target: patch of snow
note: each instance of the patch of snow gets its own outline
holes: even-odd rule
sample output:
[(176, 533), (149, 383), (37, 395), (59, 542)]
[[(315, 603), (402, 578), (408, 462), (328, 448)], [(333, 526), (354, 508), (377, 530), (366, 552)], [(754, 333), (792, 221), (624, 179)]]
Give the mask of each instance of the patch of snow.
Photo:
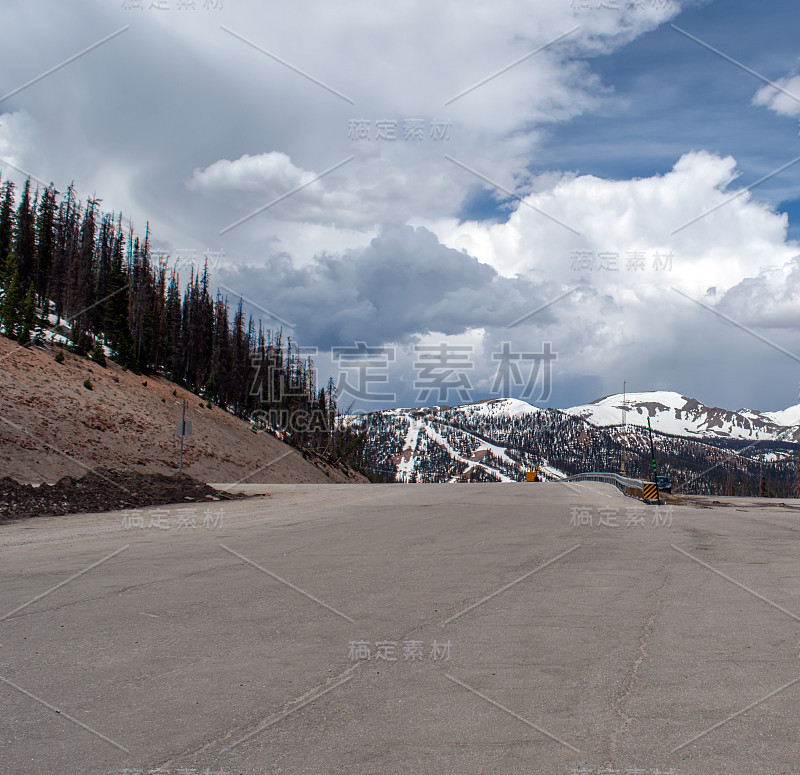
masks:
[[(410, 419), (410, 423), (401, 454), (401, 459), (397, 466), (397, 470), (398, 478), (402, 477), (404, 479), (410, 478), (416, 469), (416, 450), (420, 431), (423, 425), (421, 421), (414, 419)], [(405, 450), (410, 448), (411, 453), (407, 461), (404, 455)]]

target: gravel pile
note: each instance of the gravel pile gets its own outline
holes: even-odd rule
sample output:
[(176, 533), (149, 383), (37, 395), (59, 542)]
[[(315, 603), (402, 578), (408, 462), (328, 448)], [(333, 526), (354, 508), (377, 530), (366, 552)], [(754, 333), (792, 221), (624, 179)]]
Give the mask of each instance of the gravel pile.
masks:
[(236, 499), (244, 496), (221, 492), (186, 475), (167, 475), (97, 469), (78, 479), (64, 477), (53, 485), (43, 484), (39, 486), (19, 483), (8, 477), (0, 479), (0, 522), (43, 515), (59, 515), (146, 507), (188, 502), (193, 503)]

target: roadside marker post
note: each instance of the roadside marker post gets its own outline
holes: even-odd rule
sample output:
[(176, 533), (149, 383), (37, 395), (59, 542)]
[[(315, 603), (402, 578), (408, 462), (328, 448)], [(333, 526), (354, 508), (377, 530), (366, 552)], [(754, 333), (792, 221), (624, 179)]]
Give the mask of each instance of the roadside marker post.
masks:
[(185, 420), (186, 400), (183, 400), (182, 405), (182, 419), (177, 424), (177, 431), (176, 435), (180, 436), (181, 441), (180, 444), (180, 454), (179, 473), (182, 473), (183, 448), (184, 444), (184, 437), (192, 435), (192, 424), (191, 420), (188, 424)]
[[(653, 484), (649, 486), (655, 489), (655, 497), (658, 502), (660, 498), (658, 488), (658, 483), (657, 468), (655, 452), (651, 426), (649, 415), (647, 419), (651, 451)], [(645, 493), (649, 490), (646, 484), (645, 489)], [(646, 494), (644, 497), (648, 497)]]

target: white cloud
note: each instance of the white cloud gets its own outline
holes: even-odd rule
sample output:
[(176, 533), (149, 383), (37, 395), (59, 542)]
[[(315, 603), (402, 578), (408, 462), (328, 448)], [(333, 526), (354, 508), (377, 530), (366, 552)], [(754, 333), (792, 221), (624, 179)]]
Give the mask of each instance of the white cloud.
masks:
[(761, 105), (767, 107), (780, 115), (789, 116), (800, 116), (800, 75), (787, 76), (776, 81), (775, 86), (767, 85), (760, 88), (753, 97), (752, 104)]
[(32, 149), (40, 138), (37, 124), (27, 112), (21, 110), (13, 113), (0, 114), (0, 167), (5, 176), (19, 182), (28, 174), (35, 177), (37, 171), (27, 169)]
[[(44, 31), (26, 3), (13, 2), (7, 18), (16, 31), (11, 46), (0, 52), (0, 68), (16, 73), (23, 49), (30, 77), (74, 53), (68, 40), (89, 44), (127, 23), (129, 31), (21, 93), (2, 108), (24, 103), (41, 129), (41, 141), (18, 153), (18, 163), (63, 189), (74, 179), (82, 196), (95, 191), (109, 207), (135, 214), (137, 224), (150, 217), (162, 240), (214, 245), (222, 228), (356, 152), (357, 160), (230, 234), (230, 251), (255, 259), (262, 255), (265, 239), (288, 235), (287, 222), (374, 233), (381, 224), (401, 224), (416, 216), (439, 218), (455, 213), (474, 183), (442, 158), (445, 151), (487, 170), (505, 185), (517, 186), (544, 127), (594, 109), (615, 98), (585, 60), (615, 50), (678, 13), (682, 4), (674, 1), (662, 9), (574, 11), (569, 0), (508, 0), (499, 13), (495, 3), (481, 0), (466, 5), (411, 2), (386, 9), (364, 0), (346, 0), (335, 5), (283, 4), (276, 8), (246, 2), (226, 3), (222, 12), (129, 11), (92, 0), (75, 0), (68, 15), (58, 2), (43, 1), (60, 23)], [(351, 143), (347, 136), (348, 120), (418, 117), (453, 121), (451, 142), (437, 145), (427, 135), (423, 143)], [(355, 100), (350, 104), (220, 29), (221, 24)], [(529, 57), (448, 106), (444, 101), (578, 26), (567, 38)], [(320, 241), (315, 253), (330, 246)]]
[[(774, 370), (777, 384), (789, 385), (792, 361), (689, 299), (696, 299), (749, 327), (776, 326), (797, 330), (800, 275), (797, 245), (787, 241), (787, 217), (755, 201), (746, 189), (737, 186), (738, 171), (735, 159), (696, 150), (681, 157), (666, 174), (630, 180), (609, 180), (587, 175), (549, 173), (530, 181), (531, 192), (503, 224), (449, 219), (410, 220), (428, 228), (412, 233), (408, 228), (387, 232), (357, 252), (342, 250), (320, 254), (301, 273), (299, 260), (288, 274), (274, 267), (245, 285), (265, 294), (262, 303), (291, 317), (314, 320), (312, 309), (325, 310), (321, 319), (305, 327), (304, 336), (315, 343), (357, 340), (360, 334), (373, 345), (412, 340), (421, 335), (454, 342), (459, 335), (482, 345), (475, 350), (475, 385), (484, 385), (495, 368), (490, 356), (506, 339), (522, 352), (549, 340), (559, 355), (555, 401), (569, 404), (578, 384), (590, 384), (609, 393), (617, 389), (613, 375), (623, 373), (642, 389), (669, 388), (713, 397), (713, 378), (723, 374), (732, 393), (764, 371)], [(579, 290), (517, 326), (507, 327), (516, 319), (571, 289)], [(579, 251), (593, 261), (591, 272), (573, 268)], [(616, 255), (616, 271), (597, 268), (603, 254)], [(531, 208), (536, 207), (580, 232), (580, 237)], [(642, 271), (629, 268), (629, 253), (644, 258)], [(473, 288), (468, 279), (486, 274)], [(372, 204), (364, 200), (358, 209), (368, 211)]]
[[(418, 211), (442, 215), (451, 213), (464, 196), (463, 184), (451, 175), (450, 165), (441, 158), (432, 160), (429, 152), (401, 145), (392, 149), (373, 147), (364, 152), (356, 147), (351, 162), (347, 156), (335, 161), (343, 164), (335, 170), (305, 170), (284, 153), (271, 152), (255, 156), (246, 155), (234, 161), (223, 159), (202, 170), (196, 170), (187, 185), (190, 190), (201, 192), (220, 205), (234, 208), (238, 215), (233, 221), (279, 199), (258, 218), (271, 220), (271, 229), (282, 231), (281, 223), (292, 222), (320, 225), (331, 225), (344, 230), (373, 230), (384, 223), (402, 224)], [(330, 249), (330, 243), (319, 242), (316, 250)], [(260, 229), (258, 224), (248, 223), (242, 230)]]
[[(583, 280), (611, 292), (634, 290), (638, 296), (669, 283), (694, 294), (703, 294), (710, 285), (723, 290), (758, 272), (761, 266), (783, 265), (798, 249), (786, 242), (788, 218), (754, 201), (748, 191), (732, 187), (737, 176), (735, 159), (702, 152), (690, 152), (677, 161), (670, 173), (633, 180), (608, 180), (589, 175), (565, 174), (554, 180), (551, 175), (547, 186), (525, 197), (506, 223), (424, 221), (446, 245), (469, 252), (507, 276), (523, 275), (548, 278), (569, 285)], [(603, 254), (618, 255), (618, 271), (597, 268)], [(591, 256), (593, 268), (588, 271), (574, 268), (579, 250)], [(628, 269), (628, 254), (644, 255), (645, 271)], [(672, 255), (670, 271), (652, 270), (657, 253), (665, 269), (667, 255)], [(542, 214), (545, 213), (570, 228), (564, 227)]]
[(763, 267), (756, 276), (746, 278), (729, 290), (721, 301), (720, 306), (727, 314), (736, 316), (742, 322), (748, 325), (776, 329), (800, 330), (800, 255), (796, 255), (783, 265)]
[[(695, 3), (645, 3), (641, 10), (574, 12), (570, 0), (445, 3), (413, 1), (391, 6), (356, 0), (311, 4), (226, 3), (223, 13), (122, 12), (117, 4), (75, 0), (68, 12), (52, 0), (31, 5), (15, 0), (5, 13), (15, 33), (0, 54), (0, 67), (24, 81), (127, 23), (131, 30), (0, 105), (13, 113), (0, 114), (0, 155), (63, 188), (74, 178), (81, 197), (97, 193), (106, 208), (126, 211), (141, 230), (149, 218), (155, 239), (181, 247), (224, 248), (232, 266), (279, 267), (281, 256), (291, 266), (274, 286), (278, 301), (308, 312), (315, 339), (332, 333), (405, 339), (426, 330), (492, 341), (508, 335), (520, 344), (547, 336), (559, 347), (562, 376), (613, 380), (623, 370), (643, 387), (655, 369), (675, 378), (666, 387), (691, 391), (691, 380), (717, 378), (709, 362), (738, 343), (739, 333), (668, 289), (670, 285), (757, 325), (783, 325), (793, 330), (797, 247), (787, 241), (787, 217), (759, 203), (739, 186), (735, 159), (695, 149), (679, 158), (686, 135), (668, 138), (677, 162), (662, 175), (615, 180), (558, 169), (532, 177), (529, 164), (541, 168), (543, 137), (559, 151), (554, 131), (581, 114), (607, 112), (620, 102), (610, 83), (593, 72), (591, 57), (616, 51)], [(417, 117), (453, 120), (450, 141), (412, 143), (350, 142), (348, 120)], [(424, 286), (426, 259), (451, 268), (416, 295), (414, 281), (401, 284), (412, 303), (382, 319), (375, 311), (396, 301), (375, 279), (378, 268), (391, 268), (406, 224), (427, 226), (442, 245), (469, 253), (462, 261), (418, 234), (407, 239), (406, 257), (394, 262)], [(445, 152), (526, 198), (503, 224), (455, 220), (465, 200), (482, 182), (444, 158)], [(310, 180), (352, 153), (356, 159), (220, 238), (220, 229)], [(354, 106), (221, 30), (221, 23), (352, 98)], [(619, 254), (619, 271), (574, 271), (571, 259), (577, 251)], [(507, 333), (505, 319), (577, 285), (582, 290)], [(526, 59), (447, 106), (445, 101), (579, 24), (580, 28), (555, 45)], [(796, 102), (767, 86), (753, 100), (785, 115), (798, 115)], [(649, 138), (637, 150), (659, 170), (665, 140)], [(627, 253), (645, 254), (646, 272), (625, 271)], [(673, 255), (671, 271), (654, 271), (651, 266), (655, 252)], [(779, 85), (800, 96), (799, 76), (786, 76)], [(461, 283), (461, 272), (487, 278), (476, 288)], [(751, 340), (754, 362), (773, 354)], [(576, 235), (534, 210), (534, 206), (581, 233)], [(674, 234), (678, 228), (714, 207), (715, 211)], [(59, 23), (41, 27), (42, 11)], [(579, 403), (594, 396), (574, 395), (566, 403)], [(696, 359), (685, 350), (689, 341), (699, 350)], [(653, 360), (653, 341), (665, 355)], [(708, 340), (692, 342), (705, 327)]]
[(277, 152), (271, 152), (253, 156), (245, 155), (234, 161), (222, 159), (202, 170), (196, 169), (189, 183), (189, 188), (206, 191), (253, 191), (273, 197), (278, 192), (285, 192), (300, 185), (309, 183), (316, 177), (313, 172), (306, 171), (294, 165), (287, 154)]

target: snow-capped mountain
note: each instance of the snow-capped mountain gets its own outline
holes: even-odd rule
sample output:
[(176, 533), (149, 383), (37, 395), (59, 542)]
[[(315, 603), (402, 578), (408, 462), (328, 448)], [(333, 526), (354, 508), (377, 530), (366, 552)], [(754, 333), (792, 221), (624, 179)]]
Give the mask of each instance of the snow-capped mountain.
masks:
[(674, 435), (696, 437), (721, 437), (734, 439), (761, 440), (800, 440), (800, 405), (779, 412), (762, 412), (748, 409), (730, 410), (708, 406), (697, 400), (671, 391), (652, 391), (613, 395), (595, 400), (588, 404), (569, 408), (565, 412), (584, 419), (596, 426), (605, 427), (622, 425), (623, 419), (623, 408), (627, 409), (625, 414), (627, 425), (646, 426), (648, 417), (654, 430)]
[[(518, 399), (509, 398), (485, 400), (453, 407), (447, 406), (387, 410), (346, 420), (350, 426), (363, 423), (367, 431), (367, 456), (372, 469), (397, 481), (436, 482), (473, 481), (498, 481), (503, 482), (524, 480), (526, 471), (537, 468), (542, 478), (559, 479), (566, 475), (550, 465), (539, 455), (529, 455), (509, 440), (512, 429), (542, 427), (551, 428), (552, 420), (543, 418), (547, 412)], [(568, 422), (582, 426), (582, 422), (561, 415)]]
[(763, 472), (768, 493), (790, 493), (796, 482), (795, 441), (800, 439), (800, 426), (780, 424), (800, 416), (800, 406), (774, 413), (746, 410), (732, 411), (711, 407), (679, 394), (662, 391), (627, 395), (627, 433), (622, 433), (622, 396), (610, 396), (571, 410), (540, 409), (517, 399), (495, 399), (461, 405), (387, 410), (343, 418), (350, 428), (365, 435), (363, 465), (384, 480), (404, 482), (525, 481), (526, 472), (535, 469), (544, 481), (588, 471), (619, 471), (624, 463), (627, 476), (650, 477), (650, 442), (645, 428), (649, 416), (654, 430), (659, 472), (670, 477), (681, 491), (711, 494), (757, 494)]

